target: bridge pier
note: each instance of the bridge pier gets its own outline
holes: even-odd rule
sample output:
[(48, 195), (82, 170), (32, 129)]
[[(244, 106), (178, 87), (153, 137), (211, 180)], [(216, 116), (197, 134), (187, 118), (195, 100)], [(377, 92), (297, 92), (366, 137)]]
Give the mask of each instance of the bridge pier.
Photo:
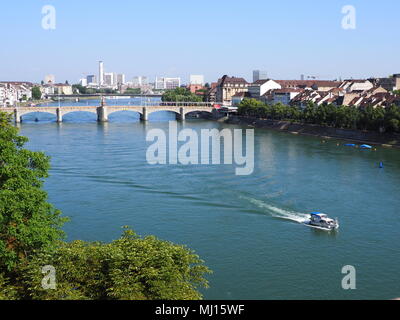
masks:
[(63, 121), (63, 117), (62, 113), (61, 108), (58, 108), (56, 109), (57, 123), (61, 123)]
[(21, 118), (18, 108), (16, 108), (15, 107), (14, 112), (15, 123), (21, 123)]
[(143, 121), (148, 121), (148, 115), (147, 108), (145, 107), (143, 107), (142, 113), (140, 117), (140, 120)]
[(182, 106), (180, 109), (180, 112), (178, 117), (180, 121), (185, 121), (185, 110)]
[(97, 114), (98, 122), (107, 122), (108, 120), (108, 116), (107, 107), (103, 106), (101, 106), (97, 108)]

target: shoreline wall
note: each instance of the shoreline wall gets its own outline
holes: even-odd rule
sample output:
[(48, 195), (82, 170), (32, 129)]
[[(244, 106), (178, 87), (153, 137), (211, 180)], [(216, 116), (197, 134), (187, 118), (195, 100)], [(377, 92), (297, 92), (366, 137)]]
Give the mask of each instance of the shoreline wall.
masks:
[(383, 145), (389, 147), (400, 147), (400, 134), (386, 133), (381, 134), (377, 132), (346, 129), (335, 128), (309, 124), (292, 123), (288, 121), (283, 121), (263, 119), (232, 115), (225, 122), (229, 124), (250, 125), (259, 128), (264, 128), (287, 132), (295, 134), (299, 134), (333, 138), (342, 139), (366, 143)]

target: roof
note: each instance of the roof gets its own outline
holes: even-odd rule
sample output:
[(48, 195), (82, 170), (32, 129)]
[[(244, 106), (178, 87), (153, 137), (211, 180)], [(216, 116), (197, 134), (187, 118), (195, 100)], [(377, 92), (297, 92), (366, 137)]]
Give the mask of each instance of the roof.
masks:
[(299, 92), (303, 92), (303, 89), (287, 88), (283, 88), (285, 89), (276, 89), (272, 92), (277, 93), (286, 93)]
[(267, 82), (272, 80), (270, 79), (261, 79), (263, 80), (258, 80), (252, 83), (252, 85), (261, 85), (266, 83)]
[(320, 87), (331, 87), (335, 88), (340, 86), (341, 82), (328, 80), (273, 80), (282, 86), (283, 87), (311, 87), (315, 86)]
[(244, 78), (230, 77), (226, 75), (224, 75), (220, 80), (219, 78), (218, 85), (221, 86), (222, 86), (226, 84), (248, 84), (248, 83)]

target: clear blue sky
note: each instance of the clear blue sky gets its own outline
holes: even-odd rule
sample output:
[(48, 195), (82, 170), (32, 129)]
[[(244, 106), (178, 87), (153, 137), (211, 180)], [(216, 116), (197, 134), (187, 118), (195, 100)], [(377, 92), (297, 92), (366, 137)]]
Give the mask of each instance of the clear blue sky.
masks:
[[(186, 80), (190, 74), (204, 74), (207, 81), (214, 81), (223, 74), (242, 76), (251, 81), (252, 69), (265, 69), (272, 79), (297, 79), (302, 74), (316, 76), (321, 79), (354, 77), (385, 76), (394, 73), (400, 73), (400, 42), (399, 38), (400, 22), (400, 0), (371, 1), (367, 0), (299, 0), (257, 0), (253, 1), (223, 0), (184, 1), (180, 0), (150, 0), (146, 1), (126, 0), (101, 1), (89, 0), (15, 0), (2, 1), (0, 15), (1, 44), (0, 57), (0, 80), (18, 80), (41, 81), (45, 74), (54, 74), (57, 81), (75, 82), (85, 74), (97, 74), (97, 60), (104, 59), (106, 71), (126, 73), (128, 81), (135, 75), (160, 76), (180, 76)], [(341, 26), (343, 5), (353, 4), (357, 11), (357, 29), (344, 31)], [(49, 4), (54, 5), (57, 15), (56, 30), (48, 31), (41, 28), (42, 6)]]

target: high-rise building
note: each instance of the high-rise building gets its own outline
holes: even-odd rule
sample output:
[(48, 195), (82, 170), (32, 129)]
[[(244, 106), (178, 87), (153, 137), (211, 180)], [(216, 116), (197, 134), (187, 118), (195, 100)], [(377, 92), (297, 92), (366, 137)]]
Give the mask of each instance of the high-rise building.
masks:
[(104, 73), (103, 78), (103, 85), (111, 86), (115, 85), (116, 78), (114, 73)]
[(94, 75), (89, 75), (85, 78), (87, 79), (87, 84), (90, 85), (95, 85), (99, 84), (97, 82), (97, 77)]
[(103, 61), (99, 61), (99, 82), (100, 86), (104, 85), (104, 65)]
[(116, 79), (116, 84), (119, 85), (125, 84), (126, 80), (125, 82), (125, 74), (117, 74)]
[(204, 85), (204, 76), (202, 75), (190, 75), (190, 84), (193, 85)]
[(133, 78), (132, 85), (135, 87), (139, 87), (148, 85), (148, 82), (147, 77), (143, 76), (137, 76)]
[(259, 80), (267, 80), (268, 78), (267, 72), (265, 71), (258, 70), (254, 70), (253, 73), (253, 82), (255, 82)]

